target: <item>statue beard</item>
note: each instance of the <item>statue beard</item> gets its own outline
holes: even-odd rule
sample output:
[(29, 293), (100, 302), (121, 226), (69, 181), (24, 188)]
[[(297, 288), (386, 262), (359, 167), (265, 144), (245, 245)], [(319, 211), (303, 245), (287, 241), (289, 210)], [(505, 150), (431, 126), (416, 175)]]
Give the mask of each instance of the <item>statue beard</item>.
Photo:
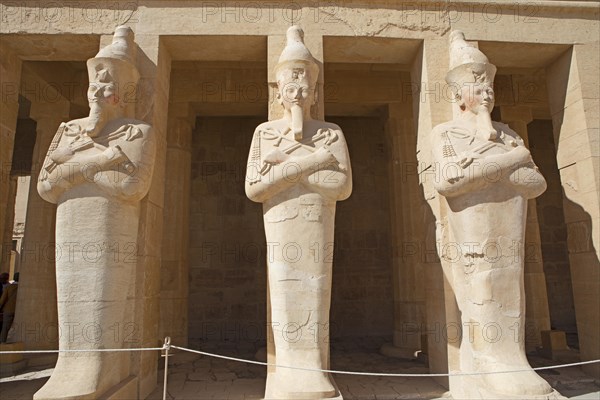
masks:
[(297, 104), (293, 104), (290, 109), (291, 115), (291, 129), (295, 139), (298, 141), (302, 139), (303, 135), (303, 108)]
[(103, 107), (97, 102), (93, 102), (90, 107), (90, 113), (87, 119), (87, 123), (84, 129), (85, 133), (90, 137), (96, 137), (104, 127), (106, 125), (108, 118), (107, 113)]
[(484, 137), (488, 140), (495, 140), (497, 137), (497, 131), (493, 128), (490, 112), (487, 107), (482, 105), (479, 109), (476, 117), (477, 129), (477, 133)]

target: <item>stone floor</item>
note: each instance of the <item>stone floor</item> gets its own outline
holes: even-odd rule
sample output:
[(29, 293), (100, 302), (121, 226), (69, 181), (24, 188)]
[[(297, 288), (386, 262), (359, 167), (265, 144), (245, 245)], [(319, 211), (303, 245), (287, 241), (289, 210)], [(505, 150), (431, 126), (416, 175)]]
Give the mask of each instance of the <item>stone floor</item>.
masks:
[[(177, 352), (170, 358), (168, 380), (168, 399), (225, 400), (261, 399), (264, 393), (266, 367), (212, 358), (185, 352)], [(344, 398), (350, 400), (435, 399), (444, 398), (445, 389), (430, 378), (395, 378), (364, 376), (336, 375), (335, 380)], [(388, 358), (379, 354), (377, 350), (382, 343), (377, 339), (365, 339), (332, 343), (332, 369), (372, 372), (407, 373), (428, 373), (427, 367), (421, 362)], [(578, 367), (544, 370), (539, 373), (554, 387), (565, 396), (572, 399), (600, 399), (600, 382), (582, 373)], [(38, 367), (24, 372), (17, 376), (0, 379), (0, 400), (31, 399), (36, 390), (40, 388), (51, 373), (51, 368)], [(231, 343), (221, 344), (203, 345), (202, 350), (244, 358), (253, 359), (253, 353), (249, 347), (240, 347)], [(163, 361), (161, 359), (158, 377), (159, 387), (147, 398), (151, 400), (162, 400)], [(529, 358), (533, 366), (553, 365), (555, 362), (535, 356)]]

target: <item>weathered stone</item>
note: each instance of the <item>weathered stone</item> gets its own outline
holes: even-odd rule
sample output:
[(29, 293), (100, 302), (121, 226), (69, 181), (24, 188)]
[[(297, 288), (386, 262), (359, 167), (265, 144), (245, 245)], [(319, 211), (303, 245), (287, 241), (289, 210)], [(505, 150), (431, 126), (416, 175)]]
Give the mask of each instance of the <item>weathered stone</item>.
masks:
[[(287, 43), (275, 68), (278, 90), (277, 99), (284, 109), (283, 118), (262, 124), (256, 129), (249, 155), (245, 187), (247, 196), (253, 201), (262, 203), (267, 242), (279, 245), (268, 249), (268, 265), (270, 308), (277, 365), (317, 369), (326, 369), (329, 364), (328, 330), (320, 327), (328, 327), (332, 273), (332, 257), (327, 256), (327, 246), (333, 247), (335, 207), (336, 201), (343, 200), (350, 196), (352, 185), (350, 162), (344, 136), (340, 128), (334, 124), (311, 119), (311, 107), (314, 103), (319, 67), (304, 43), (304, 33), (299, 27), (293, 26), (287, 30)], [(314, 399), (337, 397), (336, 391), (327, 373), (303, 371), (279, 367), (267, 377), (266, 398), (287, 399), (302, 397)]]
[[(148, 192), (153, 171), (155, 143), (151, 126), (140, 121), (130, 118), (132, 111), (116, 93), (137, 80), (139, 74), (134, 63), (133, 31), (126, 27), (118, 27), (112, 44), (102, 49), (95, 58), (88, 60), (90, 87), (88, 94), (91, 109), (89, 117), (61, 124), (50, 146), (38, 179), (38, 191), (45, 200), (57, 205), (56, 242), (65, 248), (75, 247), (70, 255), (56, 260), (57, 273), (59, 326), (63, 329), (76, 321), (80, 328), (74, 330), (73, 335), (60, 335), (59, 349), (70, 350), (124, 348), (134, 339), (143, 341), (143, 337), (130, 338), (124, 328), (133, 307), (127, 296), (134, 283), (140, 201)], [(57, 364), (50, 379), (35, 395), (35, 399), (53, 399), (98, 397), (110, 391), (130, 375), (128, 355), (123, 353), (92, 352), (86, 353), (60, 353)], [(117, 336), (110, 330), (111, 326), (119, 330)]]
[[(451, 387), (452, 397), (464, 399), (528, 398), (545, 399), (562, 397), (532, 370), (525, 356), (524, 248), (527, 201), (540, 195), (546, 188), (546, 181), (539, 172), (521, 138), (506, 125), (492, 122), (490, 116), (494, 103), (493, 80), (497, 69), (482, 52), (466, 42), (462, 32), (454, 31), (450, 36), (450, 70), (446, 77), (447, 83), (453, 86), (460, 110), (455, 120), (434, 127), (432, 138), (432, 159), (441, 176), (434, 186), (448, 204), (448, 221), (450, 238), (460, 250), (456, 257), (442, 251), (440, 256), (449, 259), (451, 269), (447, 274), (462, 315), (463, 330), (471, 324), (475, 328), (461, 338), (459, 371), (469, 373), (506, 371), (512, 369), (529, 370), (525, 372), (464, 376), (459, 378), (462, 384)], [(518, 327), (517, 336), (506, 334), (514, 325)], [(495, 169), (494, 177), (485, 173), (491, 164)], [(490, 337), (486, 327), (495, 326), (495, 335)]]

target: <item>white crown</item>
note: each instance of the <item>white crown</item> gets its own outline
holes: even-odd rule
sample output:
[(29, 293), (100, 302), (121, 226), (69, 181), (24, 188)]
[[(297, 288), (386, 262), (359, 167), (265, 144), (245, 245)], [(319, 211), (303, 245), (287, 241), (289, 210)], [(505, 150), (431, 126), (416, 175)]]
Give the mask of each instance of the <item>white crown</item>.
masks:
[(295, 64), (301, 64), (310, 71), (310, 76), (312, 80), (316, 81), (319, 73), (319, 67), (316, 61), (304, 43), (304, 31), (298, 26), (295, 25), (288, 28), (286, 35), (286, 45), (280, 56), (278, 63), (275, 68), (276, 75), (281, 70), (292, 66)]
[(492, 84), (496, 73), (496, 68), (481, 51), (472, 45), (466, 42), (463, 31), (453, 31), (450, 36), (450, 69), (446, 76), (446, 83), (461, 86), (466, 83), (483, 83)]

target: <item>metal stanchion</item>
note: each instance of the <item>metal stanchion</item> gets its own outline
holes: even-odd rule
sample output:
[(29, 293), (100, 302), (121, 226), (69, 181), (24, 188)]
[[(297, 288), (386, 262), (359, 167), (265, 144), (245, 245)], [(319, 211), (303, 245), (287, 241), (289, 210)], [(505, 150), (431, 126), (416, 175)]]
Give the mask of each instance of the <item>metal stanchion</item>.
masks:
[(166, 400), (167, 390), (168, 363), (169, 353), (169, 352), (171, 345), (171, 339), (168, 335), (164, 340), (163, 349), (165, 353), (161, 356), (165, 358), (164, 374), (163, 389), (163, 400)]

